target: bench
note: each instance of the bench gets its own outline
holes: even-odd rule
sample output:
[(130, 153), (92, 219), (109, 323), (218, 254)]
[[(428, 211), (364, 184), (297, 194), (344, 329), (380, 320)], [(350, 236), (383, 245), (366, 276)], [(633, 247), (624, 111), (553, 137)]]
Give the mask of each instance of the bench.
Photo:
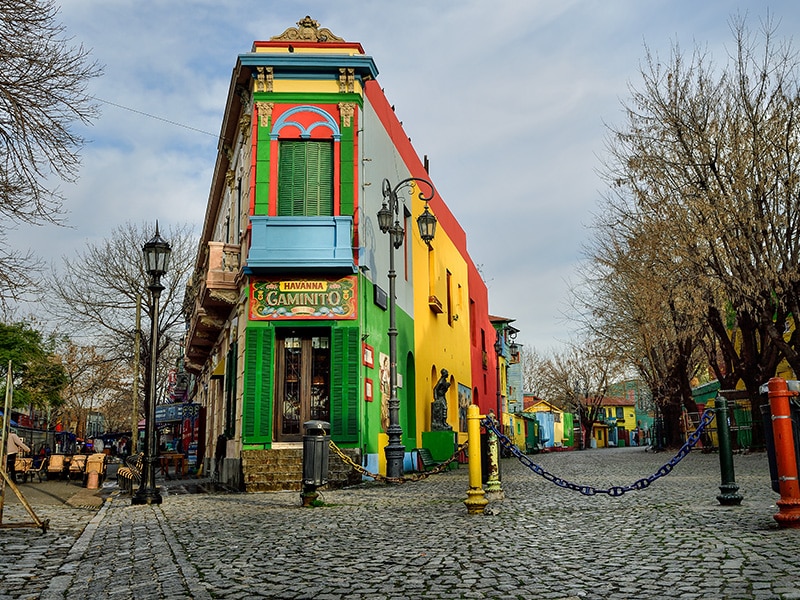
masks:
[(413, 452), (417, 452), (418, 462), (418, 471), (424, 472), (437, 467), (442, 464), (442, 462), (434, 460), (430, 451), (428, 448), (416, 448)]
[(139, 453), (134, 457), (129, 457), (125, 459), (125, 466), (120, 467), (117, 471), (117, 480), (119, 488), (126, 492), (133, 493), (133, 487), (141, 482), (143, 463), (143, 453)]

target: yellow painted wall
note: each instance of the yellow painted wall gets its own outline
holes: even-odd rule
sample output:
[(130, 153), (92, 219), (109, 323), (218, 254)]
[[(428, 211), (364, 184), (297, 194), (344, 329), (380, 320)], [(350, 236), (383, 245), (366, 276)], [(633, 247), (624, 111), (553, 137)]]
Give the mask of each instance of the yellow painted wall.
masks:
[[(416, 397), (417, 445), (422, 445), (421, 432), (430, 430), (433, 390), (442, 368), (447, 369), (453, 382), (448, 391), (447, 421), (456, 432), (459, 426), (458, 411), (458, 382), (472, 389), (470, 353), (468, 293), (468, 273), (466, 263), (453, 244), (442, 227), (438, 227), (430, 250), (421, 239), (416, 224), (416, 219), (424, 211), (424, 203), (418, 200), (416, 192), (406, 204), (412, 213), (409, 223), (409, 240), (412, 245), (412, 260), (414, 291), (414, 325), (416, 356)], [(441, 303), (443, 312), (438, 314), (429, 306), (429, 298), (433, 294)], [(449, 270), (450, 314), (448, 319), (448, 272)], [(458, 436), (460, 443), (466, 439), (466, 432)]]
[(517, 447), (523, 450), (526, 448), (525, 421), (526, 420), (510, 414), (509, 419), (512, 429), (512, 433), (508, 436)]
[[(291, 80), (279, 79), (274, 81), (272, 90), (276, 93), (328, 93), (335, 94), (340, 93), (339, 85), (338, 81), (332, 80)], [(354, 81), (354, 93), (363, 94), (363, 90), (359, 81)]]

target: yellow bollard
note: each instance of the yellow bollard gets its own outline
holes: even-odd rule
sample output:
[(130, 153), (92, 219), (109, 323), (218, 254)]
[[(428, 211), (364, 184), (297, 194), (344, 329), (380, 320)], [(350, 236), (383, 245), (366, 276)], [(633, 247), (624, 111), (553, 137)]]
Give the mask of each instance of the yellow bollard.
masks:
[(467, 492), (467, 498), (464, 502), (469, 514), (483, 514), (488, 501), (485, 497), (485, 493), (482, 487), (481, 476), (481, 455), (480, 432), (480, 421), (482, 417), (479, 413), (479, 407), (471, 403), (468, 407), (467, 418), (468, 425), (469, 481), (469, 488)]

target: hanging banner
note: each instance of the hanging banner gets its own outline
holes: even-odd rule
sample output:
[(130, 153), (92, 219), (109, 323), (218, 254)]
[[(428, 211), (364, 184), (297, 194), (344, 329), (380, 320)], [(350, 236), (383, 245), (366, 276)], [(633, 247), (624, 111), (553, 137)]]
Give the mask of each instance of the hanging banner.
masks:
[(338, 320), (355, 319), (357, 315), (357, 277), (353, 275), (340, 278), (326, 278), (253, 280), (250, 287), (250, 320)]

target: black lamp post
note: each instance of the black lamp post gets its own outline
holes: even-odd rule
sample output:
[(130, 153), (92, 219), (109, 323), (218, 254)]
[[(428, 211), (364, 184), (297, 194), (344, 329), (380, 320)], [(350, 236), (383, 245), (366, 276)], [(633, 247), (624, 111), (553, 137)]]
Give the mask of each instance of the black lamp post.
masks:
[(171, 250), (169, 243), (160, 238), (157, 221), (155, 235), (143, 247), (145, 267), (151, 278), (148, 288), (151, 293), (151, 339), (147, 409), (145, 417), (145, 430), (143, 472), (140, 486), (137, 492), (132, 498), (132, 505), (161, 504), (162, 500), (159, 490), (155, 485), (155, 463), (157, 459), (156, 450), (155, 420), (156, 382), (158, 340), (159, 298), (164, 288), (159, 280), (166, 272)]
[(385, 451), (387, 470), (387, 477), (394, 478), (402, 477), (405, 448), (402, 443), (402, 428), (399, 421), (399, 400), (397, 396), (397, 340), (395, 282), (396, 277), (394, 251), (402, 246), (404, 238), (404, 228), (400, 221), (399, 210), (400, 203), (397, 196), (398, 190), (415, 182), (425, 183), (430, 188), (430, 196), (426, 196), (423, 192), (418, 192), (418, 198), (426, 203), (424, 210), (417, 220), (420, 236), (429, 247), (435, 233), (437, 218), (429, 211), (427, 203), (432, 199), (435, 192), (432, 184), (424, 179), (412, 177), (403, 180), (393, 187), (386, 178), (382, 183), (383, 204), (377, 215), (379, 227), (382, 233), (388, 233), (390, 238), (389, 261), (389, 330), (390, 385), (388, 441)]
[(501, 328), (496, 331), (496, 340), (494, 346), (495, 352), (497, 357), (496, 366), (497, 390), (496, 409), (497, 418), (502, 427), (503, 420), (502, 419), (502, 399), (501, 382), (502, 384), (500, 359), (503, 351), (503, 345)]

